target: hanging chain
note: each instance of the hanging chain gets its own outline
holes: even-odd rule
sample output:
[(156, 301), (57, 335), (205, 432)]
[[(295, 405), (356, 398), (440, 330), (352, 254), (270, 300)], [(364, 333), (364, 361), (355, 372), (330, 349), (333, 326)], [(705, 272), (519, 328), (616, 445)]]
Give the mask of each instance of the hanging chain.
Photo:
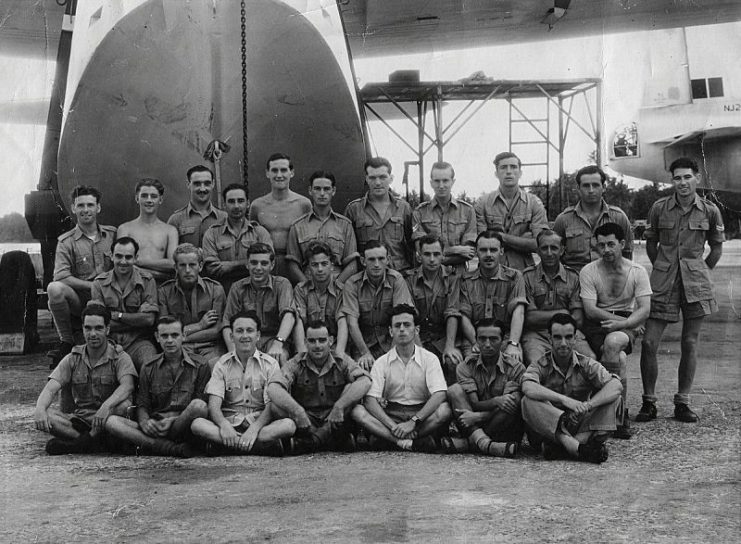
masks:
[(240, 18), (241, 30), (241, 64), (242, 102), (243, 143), (243, 181), (245, 188), (246, 197), (249, 198), (248, 179), (248, 144), (247, 121), (247, 61), (246, 57), (247, 53), (246, 36), (246, 13), (245, 0), (241, 0), (240, 6), (241, 8)]

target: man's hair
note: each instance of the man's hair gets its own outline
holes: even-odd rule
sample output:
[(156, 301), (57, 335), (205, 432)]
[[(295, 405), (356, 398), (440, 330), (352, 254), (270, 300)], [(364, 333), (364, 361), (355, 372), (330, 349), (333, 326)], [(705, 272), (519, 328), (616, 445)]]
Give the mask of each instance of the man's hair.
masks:
[(251, 255), (262, 254), (270, 254), (270, 259), (272, 262), (275, 258), (275, 253), (272, 247), (267, 244), (260, 242), (255, 242), (248, 248), (246, 254), (248, 259)]
[(331, 262), (334, 262), (335, 258), (334, 254), (331, 249), (327, 243), (319, 240), (309, 242), (306, 252), (306, 262), (308, 263), (313, 256), (318, 255), (324, 254), (328, 256)]
[(450, 163), (443, 161), (436, 161), (432, 166), (430, 172), (430, 176), (432, 175), (432, 171), (437, 170), (445, 170), (450, 169), (451, 173), (451, 178), (455, 179), (455, 171), (453, 167)]
[(606, 174), (599, 166), (595, 165), (588, 165), (578, 170), (575, 176), (575, 181), (577, 186), (579, 188), (581, 179), (584, 175), (598, 174), (600, 177), (602, 186), (606, 184), (607, 178)]
[(519, 157), (515, 154), (511, 152), (507, 151), (506, 152), (502, 152), (496, 155), (493, 162), (494, 162), (495, 168), (498, 168), (499, 164), (504, 160), (508, 159), (513, 158), (517, 159), (518, 163), (518, 167), (521, 167), (521, 161)]
[(508, 329), (503, 322), (492, 317), (493, 318), (483, 318), (477, 321), (474, 326), (474, 328), (477, 333), (479, 328), (488, 327), (495, 327), (499, 329), (503, 336)]
[(159, 179), (155, 178), (142, 178), (136, 183), (135, 188), (135, 195), (138, 195), (141, 188), (144, 187), (154, 187), (158, 192), (160, 196), (164, 196), (165, 188)]
[(226, 197), (228, 192), (234, 190), (240, 190), (244, 192), (246, 198), (247, 194), (247, 190), (244, 184), (240, 183), (232, 183), (225, 187), (222, 191), (222, 198), (225, 203)]
[(594, 231), (594, 237), (600, 236), (604, 236), (615, 235), (617, 240), (625, 240), (625, 234), (624, 230), (621, 226), (617, 224), (612, 222), (608, 222), (601, 225)]
[(369, 240), (365, 245), (363, 252), (363, 256), (365, 256), (365, 252), (372, 249), (380, 248), (384, 248), (389, 256), (390, 253), (389, 250), (385, 243), (380, 240)]
[(434, 234), (425, 234), (424, 236), (418, 239), (419, 248), (421, 253), (423, 245), (430, 245), (436, 243), (440, 243), (441, 250), (444, 249), (444, 243), (442, 239), (438, 235)]
[(381, 157), (371, 157), (366, 160), (364, 164), (363, 170), (367, 175), (367, 170), (369, 167), (373, 168), (377, 168), (386, 167), (390, 175), (392, 171), (392, 166), (388, 159)]
[(200, 264), (204, 263), (204, 255), (202, 249), (190, 243), (182, 243), (176, 247), (173, 256), (173, 261), (177, 264), (179, 255), (192, 254), (196, 255)]
[(187, 170), (186, 177), (189, 183), (190, 182), (192, 174), (200, 172), (207, 172), (211, 175), (212, 181), (214, 178), (214, 174), (212, 170), (208, 167), (204, 165), (196, 165)]
[(682, 157), (673, 161), (669, 167), (668, 171), (673, 175), (673, 174), (676, 169), (687, 168), (692, 170), (695, 174), (699, 173), (699, 168), (698, 163), (694, 160), (690, 158), (686, 157)]
[(261, 322), (259, 317), (255, 310), (242, 310), (234, 315), (230, 320), (230, 328), (234, 329), (234, 324), (239, 318), (251, 319), (255, 322), (258, 330), (261, 330)]
[(103, 305), (99, 303), (95, 302), (91, 302), (85, 307), (81, 313), (81, 319), (83, 323), (86, 316), (99, 316), (103, 318), (105, 326), (109, 326), (111, 319), (111, 314), (109, 310)]
[(554, 236), (558, 237), (560, 241), (560, 245), (563, 246), (564, 242), (563, 238), (557, 233), (555, 231), (546, 228), (541, 230), (536, 236), (536, 244), (538, 248), (541, 242), (541, 238), (549, 236)]
[(181, 324), (181, 332), (183, 328), (183, 324), (181, 319), (175, 316), (171, 315), (166, 315), (158, 318), (156, 324), (155, 331), (161, 325), (169, 325), (177, 323)]
[(289, 169), (293, 171), (294, 167), (291, 157), (286, 154), (278, 152), (280, 153), (274, 153), (267, 158), (266, 165), (266, 170), (270, 170), (270, 162), (277, 160), (288, 160), (289, 164)]
[(330, 180), (332, 187), (336, 187), (336, 180), (334, 175), (332, 172), (324, 170), (317, 170), (310, 175), (308, 184), (310, 189), (313, 185), (313, 180), (323, 178)]
[(557, 313), (551, 317), (548, 323), (548, 330), (550, 334), (552, 331), (552, 326), (555, 324), (565, 325), (570, 324), (573, 326), (575, 331), (577, 330), (577, 323), (575, 319), (568, 313)]
[(135, 255), (138, 254), (139, 249), (139, 245), (137, 241), (133, 238), (129, 236), (124, 236), (116, 239), (113, 243), (111, 247), (112, 251), (117, 245), (133, 245), (135, 251)]
[(329, 333), (329, 328), (325, 320), (319, 319), (314, 319), (309, 321), (308, 321), (305, 327), (305, 332), (306, 330), (307, 334), (309, 329), (318, 330), (316, 329), (326, 328)]
[(92, 196), (96, 199), (96, 203), (100, 204), (102, 197), (101, 192), (96, 188), (91, 186), (83, 185), (77, 185), (71, 190), (70, 195), (71, 203), (72, 201), (73, 205), (76, 198), (82, 196)]
[(497, 239), (500, 243), (500, 247), (504, 247), (503, 237), (499, 232), (491, 230), (485, 230), (478, 234), (475, 243), (476, 247), (478, 247), (478, 243), (480, 239), (484, 238), (485, 239)]
[(391, 310), (389, 316), (390, 322), (393, 317), (398, 315), (405, 314), (411, 314), (413, 317), (415, 326), (419, 324), (419, 314), (414, 306), (407, 304), (396, 304)]

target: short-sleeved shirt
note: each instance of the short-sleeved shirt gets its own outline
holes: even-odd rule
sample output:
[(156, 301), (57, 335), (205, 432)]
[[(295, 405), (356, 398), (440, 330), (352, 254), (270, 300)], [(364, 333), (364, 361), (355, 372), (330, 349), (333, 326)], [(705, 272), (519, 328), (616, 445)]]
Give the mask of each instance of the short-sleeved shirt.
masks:
[(583, 267), (580, 273), (580, 284), (581, 288), (580, 295), (583, 300), (595, 300), (598, 308), (612, 312), (632, 312), (635, 306), (636, 298), (643, 296), (650, 296), (652, 292), (648, 274), (642, 265), (629, 261), (630, 265), (624, 287), (619, 295), (611, 295), (602, 275), (599, 271), (598, 265), (599, 261), (594, 261)]
[(163, 354), (148, 362), (141, 368), (137, 393), (137, 406), (144, 408), (150, 416), (156, 414), (179, 413), (186, 409), (190, 402), (195, 399), (206, 400), (205, 389), (211, 374), (209, 365), (199, 359), (193, 358), (184, 352), (174, 375)]
[(587, 264), (600, 258), (593, 232), (600, 226), (606, 223), (615, 223), (623, 228), (625, 235), (625, 245), (622, 253), (625, 258), (631, 259), (633, 251), (633, 236), (630, 222), (623, 210), (616, 206), (609, 205), (602, 199), (600, 214), (593, 225), (584, 213), (580, 201), (574, 206), (568, 207), (556, 218), (553, 229), (565, 242), (565, 251), (562, 257), (562, 262), (578, 271)]
[(246, 363), (242, 363), (234, 351), (227, 353), (218, 360), (212, 371), (211, 377), (205, 389), (206, 395), (213, 395), (223, 399), (221, 410), (226, 419), (232, 424), (237, 426), (249, 415), (258, 414), (264, 410), (269, 400), (266, 389), (268, 384), (280, 370), (278, 362), (268, 355), (256, 350)]
[(493, 318), (509, 325), (513, 313), (518, 304), (527, 305), (527, 301), (523, 278), (520, 271), (500, 265), (494, 277), (488, 278), (482, 274), (480, 269), (464, 275), (460, 282), (459, 296), (453, 300), (453, 305), (474, 324), (482, 318)]
[(306, 263), (308, 246), (315, 241), (321, 241), (326, 243), (332, 251), (337, 265), (342, 268), (359, 257), (356, 238), (352, 222), (346, 217), (331, 210), (327, 218), (319, 218), (313, 210), (299, 218), (291, 225), (288, 233), (286, 259), (296, 262), (302, 268)]
[[(237, 231), (232, 228), (227, 219), (222, 223), (213, 225), (205, 232), (202, 242), (202, 247), (204, 254), (204, 265), (209, 274), (214, 275), (213, 264), (220, 262), (239, 261), (247, 259), (247, 251), (252, 244), (256, 242), (264, 243), (272, 247), (272, 239), (268, 231), (257, 222), (244, 219), (241, 229)], [(248, 273), (245, 266), (243, 270), (230, 273), (223, 276), (228, 279), (237, 279), (245, 277)], [(216, 275), (217, 279), (222, 279), (221, 275)]]
[(458, 383), (466, 394), (476, 393), (480, 402), (505, 395), (514, 395), (518, 401), (521, 397), (520, 392), (521, 379), (525, 371), (524, 365), (519, 361), (500, 355), (496, 363), (490, 367), (486, 365), (480, 355), (474, 355), (456, 367), (456, 377)]
[(70, 384), (75, 407), (74, 414), (87, 420), (91, 419), (100, 407), (116, 390), (125, 376), (137, 377), (137, 372), (130, 357), (121, 346), (109, 342), (104, 355), (92, 366), (85, 345), (75, 346), (70, 353), (64, 357), (49, 377), (63, 385)]
[(205, 234), (210, 227), (218, 223), (227, 221), (227, 213), (224, 211), (212, 206), (205, 212), (199, 212), (195, 210), (189, 201), (187, 205), (175, 211), (168, 219), (167, 223), (177, 228), (178, 234), (179, 244), (190, 243), (200, 248)]
[(99, 225), (96, 240), (91, 239), (77, 226), (73, 229), (59, 236), (56, 251), (53, 277), (54, 281), (59, 281), (68, 277), (72, 277), (91, 282), (98, 275), (112, 269), (112, 245), (116, 237), (117, 228), (111, 226)]
[[(158, 304), (156, 283), (150, 272), (134, 267), (129, 281), (121, 291), (116, 281), (113, 270), (102, 274), (95, 278), (92, 289), (91, 300), (101, 302), (105, 305), (110, 312), (137, 313), (152, 313), (156, 315), (159, 311)], [(138, 339), (148, 337), (152, 330), (148, 327), (127, 327), (127, 330), (120, 330), (111, 333), (111, 338), (121, 345), (126, 349)]]
[[(528, 310), (538, 310), (542, 311), (565, 310), (570, 312), (583, 307), (580, 294), (579, 274), (572, 268), (559, 263), (559, 270), (552, 279), (543, 269), (542, 263), (535, 266), (526, 268), (523, 272), (523, 278), (528, 306)], [(537, 332), (548, 332), (544, 329)]]
[(522, 377), (522, 385), (529, 381), (537, 383), (551, 390), (581, 402), (587, 401), (591, 396), (603, 388), (616, 375), (610, 374), (598, 361), (573, 351), (572, 359), (566, 373), (562, 372), (554, 362), (552, 352), (549, 351), (537, 361), (530, 364)]
[(307, 353), (296, 356), (289, 360), (273, 378), (270, 383), (277, 383), (290, 392), (295, 401), (308, 411), (323, 417), (331, 409), (341, 396), (345, 386), (364, 376), (370, 378), (369, 374), (365, 371), (353, 360), (347, 356), (340, 358), (330, 353), (327, 359), (321, 367), (316, 366)]
[(425, 279), (422, 267), (420, 266), (409, 273), (406, 278), (407, 284), (412, 295), (416, 308), (419, 313), (420, 327), (420, 339), (424, 342), (444, 341), (446, 330), (446, 324), (448, 317), (456, 317), (460, 316), (459, 310), (451, 304), (453, 293), (458, 292), (458, 276), (449, 273), (445, 267), (441, 267), (438, 273), (430, 283)]
[(476, 214), (472, 205), (464, 201), (451, 198), (449, 206), (444, 210), (435, 197), (430, 200), (419, 204), (413, 213), (413, 230), (412, 239), (417, 240), (428, 234), (438, 235), (446, 247), (475, 243), (477, 235), (476, 220)]
[(323, 294), (317, 289), (312, 279), (308, 278), (307, 280), (298, 284), (294, 289), (294, 305), (297, 317), (301, 319), (304, 325), (313, 320), (323, 320), (327, 325), (329, 334), (336, 338), (337, 332), (337, 321), (340, 317), (339, 312), (342, 301), (343, 285), (332, 277)]
[[(215, 310), (221, 317), (224, 312), (226, 299), (224, 290), (219, 283), (208, 278), (199, 277), (195, 286), (188, 295), (182, 290), (177, 279), (170, 280), (162, 284), (158, 290), (158, 297), (159, 315), (164, 316), (168, 315), (177, 317), (184, 326), (198, 323), (208, 311)], [(201, 347), (213, 345), (215, 341), (210, 342), (194, 342), (194, 347)]]
[(377, 359), (371, 369), (372, 385), (367, 395), (380, 399), (384, 399), (388, 402), (406, 405), (425, 404), (434, 392), (447, 391), (447, 386), (439, 360), (433, 353), (419, 346), (415, 346), (414, 354), (407, 364), (403, 362), (394, 348)]
[(266, 339), (276, 335), (279, 329), (282, 318), (286, 312), (294, 313), (293, 298), (293, 290), (289, 281), (283, 277), (270, 275), (265, 286), (254, 287), (251, 276), (238, 281), (232, 285), (228, 295), (223, 318), (223, 327), (230, 327), (230, 321), (232, 317), (241, 311), (247, 311), (252, 310), (256, 312), (261, 322), (261, 336)]
[(688, 212), (684, 212), (677, 202), (676, 197), (672, 195), (658, 200), (651, 208), (648, 218), (648, 227), (644, 235), (646, 240), (658, 242), (658, 252), (651, 275), (651, 284), (654, 294), (652, 298), (658, 302), (669, 302), (675, 280), (680, 275), (687, 302), (691, 303), (714, 298), (709, 270), (703, 258), (705, 243), (714, 244), (724, 243), (724, 228), (722, 216), (717, 206), (697, 194)]
[[(498, 190), (491, 193), (479, 199), (475, 206), (478, 233), (487, 230), (500, 230), (507, 234), (520, 237), (530, 234), (534, 240), (541, 230), (548, 228), (547, 218), (544, 206), (538, 197), (519, 189), (510, 209), (506, 200)], [(535, 264), (531, 252), (519, 252), (511, 248), (505, 248), (502, 264), (521, 271), (526, 267)]]
[(340, 314), (346, 316), (357, 318), (360, 330), (367, 347), (370, 348), (378, 343), (384, 351), (390, 349), (391, 341), (388, 328), (391, 322), (391, 310), (395, 305), (404, 304), (413, 305), (413, 300), (403, 276), (398, 271), (387, 269), (383, 279), (377, 287), (372, 284), (365, 271), (357, 273), (349, 278), (344, 285)]
[(402, 271), (411, 267), (412, 212), (410, 205), (404, 200), (396, 197), (389, 193), (390, 203), (385, 213), (384, 217), (380, 217), (368, 199), (367, 193), (364, 197), (351, 201), (347, 206), (344, 214), (352, 223), (355, 231), (359, 254), (362, 256), (367, 243), (372, 240), (380, 240), (388, 247), (390, 264), (395, 270)]

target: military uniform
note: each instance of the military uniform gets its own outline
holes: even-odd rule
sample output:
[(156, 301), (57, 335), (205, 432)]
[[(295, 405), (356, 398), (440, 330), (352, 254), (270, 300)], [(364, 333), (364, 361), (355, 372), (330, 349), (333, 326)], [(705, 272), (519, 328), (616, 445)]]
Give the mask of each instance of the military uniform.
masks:
[(494, 277), (488, 278), (481, 274), (480, 269), (465, 275), (461, 280), (458, 295), (453, 301), (453, 306), (457, 307), (461, 314), (469, 318), (472, 324), (484, 318), (493, 318), (509, 326), (511, 321), (512, 314), (518, 304), (527, 304), (522, 274), (517, 270), (500, 265)]
[(337, 322), (342, 301), (342, 284), (334, 279), (330, 280), (325, 293), (321, 293), (315, 288), (314, 281), (310, 278), (294, 287), (294, 305), (297, 315), (302, 321), (304, 326), (312, 320), (323, 320), (326, 324), (330, 335), (337, 339)]
[(459, 289), (458, 276), (449, 273), (445, 267), (441, 267), (438, 274), (429, 284), (425, 279), (422, 267), (418, 267), (408, 273), (406, 280), (417, 310), (419, 314), (420, 326), (420, 339), (425, 348), (440, 356), (444, 350), (446, 339), (446, 324), (449, 317), (461, 317), (458, 308), (451, 305), (451, 298)]
[(291, 225), (288, 235), (286, 259), (294, 262), (303, 268), (307, 260), (307, 251), (310, 244), (315, 241), (325, 242), (330, 248), (333, 254), (337, 272), (359, 257), (356, 239), (352, 223), (348, 218), (333, 211), (324, 219), (318, 217), (313, 210), (299, 218)]
[[(474, 245), (477, 236), (476, 215), (473, 206), (464, 201), (452, 198), (447, 208), (443, 209), (434, 196), (430, 201), (421, 202), (413, 212), (413, 228), (412, 241), (418, 240), (427, 234), (437, 235), (443, 242), (445, 247), (465, 245)], [(465, 270), (465, 262), (460, 268), (461, 273)]]
[(209, 210), (204, 213), (196, 211), (189, 202), (187, 205), (175, 211), (168, 219), (167, 223), (176, 227), (178, 231), (179, 239), (179, 244), (189, 243), (201, 248), (202, 241), (205, 234), (210, 227), (218, 223), (226, 222), (227, 218), (227, 213), (217, 208), (210, 206)]
[(143, 407), (151, 417), (155, 415), (165, 417), (177, 416), (187, 408), (191, 401), (197, 399), (206, 400), (205, 388), (210, 378), (210, 368), (205, 362), (199, 359), (194, 359), (184, 352), (177, 372), (173, 375), (168, 367), (163, 353), (143, 366), (140, 372), (139, 385), (137, 393), (137, 407)]

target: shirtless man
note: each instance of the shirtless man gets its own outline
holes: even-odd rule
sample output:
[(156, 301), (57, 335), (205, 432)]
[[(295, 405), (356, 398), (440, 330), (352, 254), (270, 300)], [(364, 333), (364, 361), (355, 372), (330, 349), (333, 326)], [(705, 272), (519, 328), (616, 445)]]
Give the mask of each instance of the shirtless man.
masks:
[(282, 153), (277, 153), (270, 156), (266, 163), (266, 175), (271, 185), (271, 192), (254, 200), (249, 208), (249, 219), (257, 222), (268, 230), (272, 238), (276, 258), (275, 263), (274, 274), (288, 278), (288, 268), (285, 258), (286, 254), (288, 233), (292, 223), (312, 210), (312, 204), (309, 199), (290, 190), (290, 181), (294, 175), (294, 166), (289, 156)]
[(127, 236), (133, 238), (139, 243), (138, 267), (148, 270), (158, 284), (171, 278), (174, 271), (173, 254), (178, 242), (178, 233), (177, 229), (161, 220), (158, 216), (158, 211), (162, 203), (165, 189), (163, 185), (159, 180), (151, 178), (144, 178), (135, 185), (135, 199), (139, 207), (140, 213), (137, 218), (121, 225), (118, 230), (118, 237)]

